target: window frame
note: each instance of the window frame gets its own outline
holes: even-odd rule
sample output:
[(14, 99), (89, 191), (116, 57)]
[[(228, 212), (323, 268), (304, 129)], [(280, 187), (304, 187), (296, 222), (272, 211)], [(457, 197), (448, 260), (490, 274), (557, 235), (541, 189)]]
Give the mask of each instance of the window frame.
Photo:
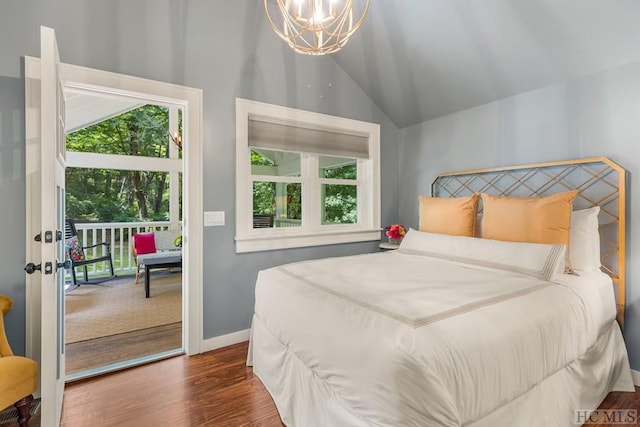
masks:
[[(372, 123), (236, 98), (236, 253), (240, 253), (301, 247), (380, 240), (380, 125)], [(262, 180), (278, 182), (280, 177), (271, 177), (251, 174), (250, 153), (248, 125), (250, 119), (364, 136), (368, 139), (369, 159), (357, 159), (357, 180), (340, 180), (319, 177), (319, 159), (322, 155), (305, 152), (301, 153), (302, 213), (302, 226), (296, 227), (253, 229), (253, 182)], [(321, 224), (321, 185), (327, 181), (331, 184), (338, 184), (357, 185), (358, 222), (354, 224)]]

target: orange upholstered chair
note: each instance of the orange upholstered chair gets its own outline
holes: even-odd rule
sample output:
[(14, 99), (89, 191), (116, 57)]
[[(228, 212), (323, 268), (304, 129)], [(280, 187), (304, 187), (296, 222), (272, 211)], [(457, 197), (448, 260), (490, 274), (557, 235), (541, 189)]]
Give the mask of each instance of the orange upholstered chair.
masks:
[(6, 336), (4, 325), (4, 315), (12, 308), (12, 299), (6, 296), (0, 294), (0, 310), (3, 314), (0, 317), (0, 410), (4, 409), (12, 404), (17, 408), (19, 416), (18, 422), (21, 427), (26, 427), (30, 418), (30, 408), (33, 398), (32, 393), (36, 392), (37, 384), (37, 365), (35, 361), (21, 356), (14, 356)]

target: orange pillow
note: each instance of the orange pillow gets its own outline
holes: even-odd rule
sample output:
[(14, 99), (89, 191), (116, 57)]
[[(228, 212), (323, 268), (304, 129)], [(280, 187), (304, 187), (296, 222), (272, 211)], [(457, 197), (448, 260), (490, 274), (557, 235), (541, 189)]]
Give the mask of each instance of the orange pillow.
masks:
[(483, 193), (482, 197), (483, 207), (483, 237), (489, 239), (508, 241), (553, 244), (569, 244), (569, 232), (572, 208), (572, 204), (577, 194), (577, 189), (544, 197), (523, 198), (515, 197), (498, 197)]
[(479, 194), (475, 194), (469, 197), (446, 198), (419, 196), (419, 231), (470, 237), (474, 237), (475, 233), (477, 210), (479, 198)]

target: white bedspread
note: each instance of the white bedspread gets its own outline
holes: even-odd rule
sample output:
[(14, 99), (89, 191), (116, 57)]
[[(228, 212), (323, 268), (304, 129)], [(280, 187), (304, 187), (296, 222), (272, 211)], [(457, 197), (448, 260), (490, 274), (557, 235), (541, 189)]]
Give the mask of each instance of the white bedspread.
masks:
[[(312, 382), (331, 398), (331, 404), (304, 420), (294, 411), (286, 414), (284, 421), (289, 425), (307, 425), (310, 418), (320, 425), (331, 419), (349, 420), (347, 425), (376, 425), (459, 426), (472, 423), (522, 395), (542, 381), (584, 354), (615, 321), (615, 306), (610, 278), (599, 272), (581, 272), (580, 276), (562, 275), (552, 283), (524, 275), (395, 251), (290, 264), (260, 272), (257, 283), (254, 329), (258, 321), (261, 334), (267, 334), (282, 346), (281, 357), (296, 359), (294, 363), (305, 366)], [(294, 393), (304, 393), (307, 379), (300, 378), (297, 384), (275, 380), (267, 386), (279, 407), (285, 406)], [(251, 339), (255, 360), (268, 344)], [(340, 417), (331, 417), (330, 411), (340, 412)], [(256, 373), (261, 376), (256, 361)], [(259, 357), (278, 357), (264, 354)]]

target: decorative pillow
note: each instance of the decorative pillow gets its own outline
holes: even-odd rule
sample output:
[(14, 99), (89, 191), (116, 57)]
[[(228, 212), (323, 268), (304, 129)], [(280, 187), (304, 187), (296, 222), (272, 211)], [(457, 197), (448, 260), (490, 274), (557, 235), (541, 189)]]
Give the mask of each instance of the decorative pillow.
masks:
[(65, 259), (69, 258), (70, 259), (77, 262), (85, 259), (83, 250), (80, 244), (77, 236), (73, 236), (70, 238), (65, 240)]
[(572, 208), (572, 204), (577, 194), (577, 189), (545, 197), (531, 198), (505, 197), (498, 197), (483, 193), (482, 197), (483, 205), (483, 237), (489, 239), (508, 241), (553, 244), (565, 244), (568, 248), (569, 242), (569, 232)]
[(573, 211), (571, 215), (571, 223), (569, 235), (569, 246), (570, 250), (569, 255), (570, 263), (572, 268), (578, 270), (591, 270), (600, 268), (601, 264), (600, 241), (598, 215), (600, 211), (599, 205), (588, 209)]
[(425, 255), (448, 260), (519, 273), (549, 281), (554, 275), (563, 273), (565, 260), (565, 246), (560, 244), (555, 245), (530, 243), (510, 242), (421, 232), (411, 229), (404, 238), (398, 250), (400, 252)]
[(137, 233), (133, 235), (136, 252), (137, 255), (152, 253), (156, 253), (155, 236), (155, 232), (146, 232), (144, 233)]
[(475, 236), (476, 217), (479, 198), (479, 194), (475, 194), (469, 197), (449, 198), (444, 198), (419, 196), (419, 230), (425, 232), (454, 235), (471, 237)]

